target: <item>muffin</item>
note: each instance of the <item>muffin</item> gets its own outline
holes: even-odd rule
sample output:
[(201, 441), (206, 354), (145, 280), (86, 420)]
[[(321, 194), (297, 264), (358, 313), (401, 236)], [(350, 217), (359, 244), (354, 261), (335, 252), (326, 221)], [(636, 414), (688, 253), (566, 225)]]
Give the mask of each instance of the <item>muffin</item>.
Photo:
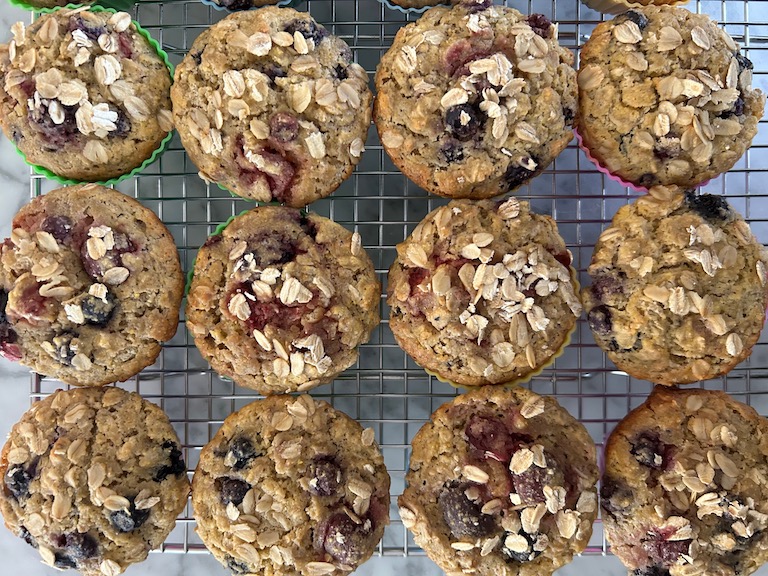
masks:
[(138, 29), (127, 12), (93, 11), (84, 8), (75, 10), (65, 9), (42, 15), (27, 27), (20, 22), (12, 26), (14, 37), (9, 44), (0, 45), (0, 124), (6, 135), (24, 155), (27, 161), (44, 169), (63, 180), (82, 181), (105, 181), (126, 174), (139, 167), (155, 153), (172, 128), (170, 93), (171, 74), (166, 62), (144, 32)]
[(184, 282), (174, 241), (167, 229), (152, 211), (119, 192), (93, 184), (58, 189), (36, 198), (17, 213), (13, 220), (11, 236), (0, 246), (0, 355), (28, 366), (38, 373), (56, 378), (77, 386), (96, 386), (127, 379), (153, 363), (159, 354), (163, 343), (176, 333)]
[(633, 9), (640, 8), (647, 6), (673, 6), (686, 4), (689, 0), (580, 0), (587, 6), (598, 11), (610, 14), (621, 14)]
[(368, 341), (371, 330), (380, 322), (379, 305), (381, 291), (372, 262), (361, 245), (360, 236), (323, 217), (286, 207), (268, 206), (256, 208), (237, 217), (219, 233), (210, 237), (197, 255), (187, 303), (187, 325), (200, 352), (216, 371), (262, 394), (303, 391), (328, 382), (358, 360), (358, 345)]
[(602, 519), (611, 550), (634, 574), (641, 576), (672, 575), (749, 575), (768, 559), (768, 503), (765, 479), (768, 474), (768, 423), (755, 410), (719, 391), (657, 387), (648, 399), (620, 422), (607, 441), (601, 493)]
[(768, 294), (766, 287), (766, 268), (768, 253), (752, 234), (748, 225), (723, 197), (657, 188), (649, 195), (619, 209), (610, 226), (600, 235), (588, 271), (593, 283), (581, 292), (588, 322), (596, 341), (618, 368), (632, 376), (661, 384), (684, 384), (721, 376), (748, 357), (759, 336), (764, 323)]
[(136, 394), (110, 387), (106, 388), (84, 388), (57, 392), (34, 405), (13, 428), (0, 456), (0, 511), (9, 530), (39, 551), (44, 564), (60, 569), (74, 568), (85, 576), (117, 576), (131, 564), (143, 561), (151, 550), (160, 546), (174, 527), (176, 518), (187, 502), (189, 483), (178, 438), (164, 411)]
[(706, 15), (694, 14), (682, 8), (650, 6), (636, 9), (598, 25), (581, 51), (579, 75), (579, 107), (577, 129), (588, 152), (605, 170), (627, 182), (646, 188), (658, 185), (694, 186), (729, 170), (751, 144), (764, 109), (765, 98), (761, 91), (752, 88), (752, 62), (743, 56), (730, 36)]
[(253, 8), (257, 8), (270, 5), (287, 6), (292, 4), (296, 0), (201, 0), (202, 3), (212, 6), (217, 9), (220, 10), (224, 9), (232, 11), (248, 10)]
[(570, 254), (552, 218), (530, 212), (529, 203), (512, 198), (505, 202), (456, 200), (428, 214), (405, 241), (397, 246), (397, 256), (389, 272), (387, 301), (390, 307), (390, 327), (399, 345), (421, 366), (447, 381), (464, 386), (518, 382), (528, 379), (552, 362), (566, 344), (582, 310)]
[(395, 165), (414, 182), (431, 193), (451, 198), (488, 198), (514, 190), (544, 170), (566, 146), (573, 136), (571, 127), (577, 104), (576, 74), (572, 68), (573, 55), (557, 43), (557, 27), (541, 14), (526, 16), (513, 9), (494, 5), (489, 1), (467, 0), (451, 8), (436, 7), (398, 31), (392, 46), (382, 58), (376, 73), (377, 96), (374, 108), (374, 120), (383, 146)]
[(363, 430), (359, 424), (328, 404), (305, 395), (298, 398), (282, 394), (254, 402), (228, 417), (213, 439), (202, 450), (193, 481), (192, 499), (198, 535), (216, 558), (234, 574), (337, 576), (349, 573), (370, 557), (389, 522), (389, 478), (372, 429)]
[(523, 388), (485, 387), (463, 395), (440, 407), (414, 438), (405, 490), (398, 500), (401, 520), (413, 535), (416, 543), (448, 574), (548, 576), (584, 549), (590, 537), (597, 512), (597, 495), (595, 487), (598, 477), (594, 443), (584, 427), (550, 397), (541, 397)]
[(259, 10), (233, 14), (201, 33), (177, 69), (172, 95), (175, 122), (185, 149), (204, 177), (247, 199), (279, 202), (298, 208), (332, 193), (351, 172), (360, 159), (370, 122), (370, 103), (372, 99), (365, 70), (353, 61), (353, 54), (345, 42), (330, 34), (307, 14), (288, 8), (267, 7)]

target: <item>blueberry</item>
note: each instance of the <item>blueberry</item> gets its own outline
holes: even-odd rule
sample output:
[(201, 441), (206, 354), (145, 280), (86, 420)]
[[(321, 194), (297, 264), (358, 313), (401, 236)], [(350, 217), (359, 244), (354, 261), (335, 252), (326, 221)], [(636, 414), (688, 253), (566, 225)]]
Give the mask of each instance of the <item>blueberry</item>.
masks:
[(252, 6), (251, 0), (218, 0), (218, 4), (223, 7), (233, 11), (250, 9)]
[(52, 541), (59, 551), (55, 552), (56, 566), (62, 568), (76, 568), (80, 561), (88, 559), (97, 555), (98, 551), (98, 545), (95, 539), (86, 533), (73, 532), (71, 533), (58, 535), (53, 537)]
[(300, 213), (298, 222), (303, 232), (313, 240), (315, 240), (318, 232), (316, 224), (302, 213)]
[(227, 556), (227, 562), (226, 567), (234, 574), (247, 574), (255, 571), (245, 563), (237, 560), (231, 556)]
[(592, 276), (592, 285), (590, 289), (595, 298), (601, 301), (610, 301), (612, 296), (617, 295), (623, 295), (626, 277), (625, 273), (619, 271), (618, 276), (613, 276), (614, 272), (603, 269)]
[(65, 118), (61, 124), (54, 123), (44, 104), (42, 109), (33, 107), (28, 110), (28, 118), (31, 124), (42, 137), (46, 144), (45, 148), (55, 150), (79, 138), (80, 132), (78, 131), (75, 117), (76, 107), (72, 106), (62, 106), (62, 110)]
[[(530, 170), (516, 163), (511, 163), (508, 167), (503, 177), (504, 181), (503, 187), (505, 191), (510, 191), (516, 189), (530, 179), (536, 174), (535, 170)], [(538, 161), (534, 158), (530, 159), (538, 165)]]
[(481, 118), (479, 114), (471, 104), (459, 104), (446, 109), (445, 118), (446, 129), (457, 139), (464, 142), (472, 138), (478, 131), (481, 125)]
[(189, 56), (193, 59), (195, 63), (199, 66), (202, 64), (202, 51), (200, 50), (194, 50), (196, 51), (191, 51), (189, 52)]
[(121, 108), (117, 108), (117, 119), (115, 122), (116, 128), (117, 129), (109, 133), (109, 137), (123, 137), (127, 135), (131, 131), (132, 125), (126, 113)]
[(481, 512), (481, 505), (470, 500), (465, 493), (466, 485), (453, 483), (444, 487), (438, 497), (438, 503), (445, 521), (454, 537), (459, 538), (465, 537), (478, 538), (485, 538), (494, 532), (496, 527), (492, 517)]
[(530, 439), (529, 437), (510, 433), (506, 426), (502, 423), (500, 419), (478, 415), (472, 415), (465, 428), (465, 434), (470, 445), (487, 457), (493, 458), (501, 462), (508, 463), (512, 455), (522, 443)]
[(285, 112), (278, 112), (271, 117), (269, 121), (270, 135), (271, 138), (281, 143), (286, 143), (294, 141), (298, 136), (299, 132), (299, 128), (297, 120), (293, 115)]
[(117, 531), (123, 533), (131, 532), (144, 524), (148, 518), (150, 513), (150, 509), (136, 510), (133, 498), (129, 498), (130, 505), (128, 510), (118, 510), (110, 514), (110, 521)]
[(336, 494), (342, 481), (342, 472), (341, 468), (333, 457), (327, 456), (318, 456), (313, 459), (309, 467), (309, 492), (315, 495), (325, 497), (332, 496)]
[(4, 480), (6, 488), (17, 501), (25, 500), (29, 495), (29, 485), (33, 479), (37, 476), (37, 467), (40, 460), (36, 458), (25, 467), (17, 464), (9, 468), (5, 476)]
[(751, 70), (754, 68), (753, 63), (739, 52), (735, 52), (735, 57), (739, 65), (740, 71), (747, 70)]
[(698, 195), (692, 190), (685, 192), (685, 201), (688, 207), (704, 218), (713, 222), (722, 222), (727, 220), (730, 215), (730, 207), (724, 197), (707, 194), (702, 194)]
[(34, 537), (30, 533), (24, 526), (20, 526), (20, 530), (18, 536), (24, 540), (28, 544), (34, 548), (39, 547)]
[(656, 432), (644, 431), (631, 442), (632, 446), (630, 452), (640, 464), (655, 470), (662, 470), (667, 468), (672, 458), (673, 447), (664, 443)]
[(115, 296), (109, 291), (105, 297), (106, 302), (100, 298), (98, 298), (89, 294), (84, 296), (80, 303), (86, 323), (97, 326), (102, 327), (106, 326), (109, 322), (113, 314), (115, 308), (116, 300)]
[(60, 243), (64, 243), (70, 238), (73, 227), (73, 222), (68, 216), (47, 216), (42, 222), (40, 226), (41, 230), (49, 233)]
[(637, 183), (640, 187), (650, 188), (658, 183), (658, 179), (656, 175), (652, 173), (644, 173), (638, 178)]
[(602, 481), (600, 493), (600, 502), (602, 510), (613, 517), (623, 516), (627, 514), (632, 506), (635, 497), (629, 487), (622, 482), (607, 476), (605, 476)]
[(527, 20), (528, 23), (536, 34), (546, 39), (551, 37), (550, 31), (552, 24), (548, 18), (542, 14), (531, 14)]
[(233, 440), (230, 444), (228, 455), (231, 454), (235, 461), (232, 467), (236, 470), (240, 470), (250, 463), (255, 458), (261, 455), (253, 445), (249, 439), (241, 436)]
[(648, 18), (640, 12), (635, 10), (628, 10), (624, 15), (627, 19), (633, 22), (637, 25), (640, 30), (644, 30), (647, 26), (649, 22)]
[[(516, 533), (526, 539), (528, 546), (524, 552), (513, 551), (505, 547), (502, 548), (504, 555), (511, 560), (522, 563), (528, 562), (533, 560), (541, 554), (545, 546), (541, 546), (542, 550), (536, 550), (535, 548), (540, 536), (538, 534), (532, 535), (521, 529), (521, 530)], [(506, 533), (504, 540), (505, 540), (510, 533)]]
[(633, 571), (633, 576), (670, 576), (670, 571), (663, 567), (656, 565), (644, 568), (639, 568)]
[(367, 554), (373, 530), (373, 526), (370, 520), (366, 519), (359, 523), (353, 520), (344, 512), (335, 514), (328, 518), (325, 525), (325, 536), (323, 540), (323, 549), (333, 557), (336, 562), (349, 566), (353, 566), (361, 561)]
[(208, 247), (213, 246), (217, 244), (223, 240), (222, 234), (214, 234), (216, 235), (209, 236), (206, 240), (203, 245), (203, 247)]
[(449, 141), (440, 148), (441, 153), (446, 162), (450, 163), (459, 162), (464, 160), (464, 153), (463, 149), (460, 144), (452, 141)]
[(77, 14), (76, 15), (70, 16), (68, 30), (69, 32), (73, 32), (76, 30), (82, 30), (87, 37), (94, 42), (97, 42), (99, 36), (107, 32), (106, 28), (86, 21), (81, 15)]
[(231, 502), (236, 506), (241, 504), (247, 492), (251, 489), (251, 485), (239, 479), (228, 477), (223, 477), (215, 479), (215, 486), (219, 493), (219, 497), (222, 504), (226, 506)]
[(682, 149), (680, 139), (675, 137), (661, 137), (654, 147), (653, 151), (655, 156), (660, 160), (673, 159), (680, 155)]
[(347, 67), (340, 64), (337, 64), (334, 68), (334, 73), (336, 77), (340, 80), (344, 80), (348, 78), (348, 74)]
[(76, 353), (75, 348), (77, 347), (72, 345), (73, 340), (77, 340), (77, 335), (72, 332), (63, 332), (53, 337), (52, 342), (54, 349), (54, 354), (53, 358), (62, 365), (67, 366), (71, 365), (72, 360)]
[[(535, 465), (531, 465), (528, 469), (519, 474), (512, 474), (512, 480), (515, 491), (521, 499), (522, 503), (526, 505), (533, 505), (538, 503), (545, 502), (543, 486), (552, 484), (552, 480), (554, 476), (554, 471), (549, 468), (541, 468)], [(551, 457), (546, 460), (550, 461)]]
[(731, 109), (726, 110), (720, 113), (719, 117), (726, 119), (735, 116), (740, 116), (744, 115), (745, 109), (745, 103), (742, 97), (743, 96), (739, 96), (734, 103)]
[(0, 288), (0, 324), (7, 323), (6, 308), (8, 300), (8, 294), (5, 290)]
[(267, 76), (269, 77), (270, 81), (274, 84), (276, 78), (282, 78), (287, 76), (287, 72), (281, 67), (277, 65), (270, 63), (262, 64), (258, 69)]
[(297, 19), (289, 23), (284, 30), (293, 36), (297, 31), (307, 39), (312, 39), (316, 47), (317, 47), (324, 38), (328, 36), (327, 30), (322, 26), (318, 25), (311, 19)]
[(572, 126), (575, 115), (575, 112), (570, 108), (564, 106), (563, 111), (564, 122), (566, 126)]
[(588, 311), (587, 320), (590, 328), (596, 335), (603, 336), (611, 335), (612, 329), (612, 316), (611, 309), (605, 305), (600, 305)]
[(186, 473), (186, 465), (183, 458), (183, 454), (176, 443), (167, 439), (161, 446), (165, 450), (169, 450), (169, 456), (170, 464), (162, 466), (155, 474), (154, 479), (156, 482), (160, 482), (164, 480), (170, 475), (178, 477), (185, 473)]
[(284, 233), (275, 231), (267, 231), (255, 235), (250, 238), (248, 244), (259, 248), (253, 253), (256, 266), (262, 269), (271, 266), (279, 264), (285, 264), (294, 260), (297, 255), (304, 252), (296, 244), (295, 240)]

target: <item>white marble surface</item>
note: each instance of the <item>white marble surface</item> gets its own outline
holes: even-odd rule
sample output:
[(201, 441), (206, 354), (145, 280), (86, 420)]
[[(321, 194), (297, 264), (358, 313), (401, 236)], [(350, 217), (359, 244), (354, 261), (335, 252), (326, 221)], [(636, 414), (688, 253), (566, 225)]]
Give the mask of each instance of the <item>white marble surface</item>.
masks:
[[(29, 170), (7, 141), (0, 136), (0, 183), (2, 202), (0, 209), (0, 239), (9, 235), (12, 215), (29, 199)], [(161, 574), (165, 576), (224, 576), (229, 573), (207, 554), (152, 553), (146, 562), (131, 567), (125, 572), (129, 576), (147, 576)], [(11, 427), (29, 406), (29, 372), (24, 368), (0, 358), (0, 386), (3, 394), (0, 403), (0, 438), (4, 438)], [(51, 575), (59, 572), (41, 564), (37, 552), (3, 528), (0, 528), (0, 558), (4, 559), (0, 574), (35, 576)], [(420, 575), (428, 576), (442, 574), (435, 565), (425, 557), (413, 556), (406, 558), (389, 556), (385, 558), (373, 558), (358, 570), (357, 574), (369, 576)], [(579, 576), (587, 573), (593, 576), (618, 576), (626, 573), (617, 560), (612, 557), (591, 556), (576, 558), (573, 563), (557, 572), (558, 576)], [(29, 17), (27, 13), (9, 6), (4, 0), (0, 0), (0, 42), (6, 42), (10, 35), (7, 31), (12, 23), (18, 20), (28, 21)], [(762, 569), (758, 574), (768, 576), (768, 569)]]

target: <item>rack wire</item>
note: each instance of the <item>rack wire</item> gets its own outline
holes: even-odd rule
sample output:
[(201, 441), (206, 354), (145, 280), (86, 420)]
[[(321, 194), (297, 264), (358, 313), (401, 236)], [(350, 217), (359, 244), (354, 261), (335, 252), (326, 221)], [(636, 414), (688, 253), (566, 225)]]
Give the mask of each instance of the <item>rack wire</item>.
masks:
[[(454, 388), (428, 376), (397, 345), (388, 326), (389, 311), (383, 295), (381, 302), (382, 323), (360, 349), (360, 361), (330, 384), (311, 392), (374, 430), (392, 479), (391, 523), (377, 551), (382, 556), (423, 555), (398, 519), (396, 500), (403, 489), (411, 439), (438, 406), (458, 394)], [(395, 257), (395, 248), (429, 211), (446, 202), (427, 194), (405, 178), (391, 163), (371, 128), (359, 167), (332, 197), (312, 204), (309, 209), (359, 232), (385, 288), (387, 270)], [(160, 405), (168, 414), (181, 439), (191, 476), (201, 449), (215, 433), (225, 417), (259, 396), (214, 373), (199, 354), (184, 326), (183, 314), (175, 337), (166, 344), (156, 363), (122, 386)], [(573, 142), (543, 174), (515, 194), (531, 202), (534, 211), (554, 216), (573, 256), (582, 284), (589, 283), (585, 273), (596, 240), (617, 209), (638, 195), (602, 176)], [(583, 318), (563, 356), (526, 386), (539, 393), (552, 395), (587, 427), (599, 450), (612, 427), (650, 393), (651, 385), (618, 371), (596, 345)], [(198, 248), (218, 224), (252, 205), (201, 181), (176, 136), (160, 160), (140, 175), (116, 187), (139, 200), (162, 218), (175, 238), (184, 270), (191, 269)], [(297, 5), (351, 45), (358, 61), (368, 72), (372, 81), (376, 66), (401, 26), (419, 17), (394, 11), (374, 0), (308, 0)], [(764, 120), (750, 150), (729, 173), (708, 183), (703, 191), (724, 195), (747, 218), (759, 240), (768, 240), (768, 131)], [(194, 0), (144, 0), (133, 5), (133, 16), (161, 43), (176, 65), (202, 30), (226, 15)], [(768, 2), (740, 0), (696, 0), (687, 8), (708, 14), (721, 22), (754, 63), (754, 84), (766, 91), (768, 72)], [(559, 23), (560, 43), (576, 53), (603, 17), (575, 0), (507, 0), (503, 3), (528, 13), (539, 12)], [(704, 387), (724, 390), (768, 415), (768, 336), (763, 334), (750, 359), (722, 378), (700, 384)], [(207, 553), (196, 533), (189, 504), (160, 552)], [(32, 374), (30, 401), (46, 396), (62, 386), (60, 382)], [(599, 519), (585, 555), (610, 554)], [(33, 173), (29, 191), (33, 198), (56, 186)]]

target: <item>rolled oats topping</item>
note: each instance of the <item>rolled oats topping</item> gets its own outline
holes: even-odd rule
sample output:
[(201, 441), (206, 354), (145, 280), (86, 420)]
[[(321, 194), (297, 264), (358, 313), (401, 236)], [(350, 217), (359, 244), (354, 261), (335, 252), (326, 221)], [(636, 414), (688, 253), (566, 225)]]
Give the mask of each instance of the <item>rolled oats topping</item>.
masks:
[(765, 96), (751, 85), (753, 63), (743, 55), (728, 34), (706, 15), (671, 6), (644, 6), (630, 11), (598, 26), (583, 48), (579, 70), (580, 105), (577, 128), (592, 156), (613, 173), (638, 186), (649, 188), (658, 185), (694, 186), (730, 169), (750, 145), (764, 110)]
[(125, 13), (93, 12), (86, 9), (65, 10), (43, 15), (27, 28), (17, 27), (16, 37), (10, 44), (0, 47), (0, 73), (6, 80), (0, 84), (0, 122), (4, 130), (31, 163), (42, 165), (61, 177), (90, 181), (106, 180), (124, 174), (137, 167), (155, 151), (171, 127), (160, 119), (170, 115), (170, 71), (162, 59)]
[(608, 439), (606, 447), (606, 466), (602, 488), (603, 518), (611, 547), (629, 570), (637, 573), (704, 574), (730, 573), (734, 566), (759, 566), (765, 562), (768, 518), (765, 502), (767, 458), (765, 447), (766, 424), (756, 411), (721, 392), (697, 389), (687, 390), (657, 386), (647, 401), (622, 420)]
[[(595, 484), (598, 474), (593, 443), (585, 429), (552, 399), (541, 397), (523, 388), (484, 387), (472, 391), (442, 406), (415, 436), (405, 489), (398, 501), (401, 518), (415, 540), (446, 573), (469, 570), (482, 576), (506, 573), (548, 575), (567, 562), (586, 545), (597, 512)], [(530, 406), (541, 406), (541, 410), (531, 414)]]
[(267, 7), (261, 10), (233, 14), (213, 26), (199, 37), (177, 70), (173, 89), (174, 119), (185, 147), (192, 159), (210, 179), (247, 198), (263, 201), (275, 200), (293, 207), (301, 207), (334, 191), (358, 163), (369, 124), (371, 95), (366, 71), (353, 60), (353, 54), (344, 41), (332, 35), (308, 15), (285, 8)]
[(527, 17), (513, 9), (492, 5), (488, 2), (460, 2), (451, 9), (440, 7), (428, 10), (419, 21), (402, 28), (378, 67), (376, 79), (378, 94), (374, 111), (374, 119), (383, 145), (395, 164), (410, 178), (432, 193), (453, 198), (489, 198), (515, 189), (542, 171), (567, 144), (572, 136), (571, 125), (576, 111), (576, 76), (572, 68), (573, 55), (557, 43), (557, 26), (538, 13)]
[(743, 218), (720, 196), (667, 190), (662, 196), (649, 195), (618, 211), (611, 226), (600, 236), (589, 269), (593, 284), (582, 291), (588, 322), (596, 341), (619, 368), (634, 376), (662, 384), (683, 384), (716, 377), (726, 373), (749, 355), (762, 330), (768, 296), (760, 271), (765, 269), (765, 249), (756, 242)]
[(154, 361), (160, 351), (160, 343), (175, 335), (183, 287), (183, 279), (174, 242), (156, 215), (131, 198), (109, 189), (93, 184), (54, 190), (34, 200), (15, 216), (10, 239), (0, 246), (0, 355), (29, 366), (39, 373), (81, 386), (101, 385), (129, 378)]
[(12, 429), (3, 451), (3, 462), (0, 466), (0, 509), (9, 530), (39, 550), (43, 563), (61, 570), (73, 567), (85, 576), (119, 575), (131, 564), (143, 561), (151, 550), (161, 545), (174, 526), (177, 515), (186, 504), (189, 487), (185, 465), (177, 436), (167, 417), (159, 407), (119, 388), (90, 388), (59, 391), (35, 404)]
[[(398, 342), (419, 364), (448, 380), (465, 385), (476, 385), (524, 380), (551, 361), (565, 343), (582, 309), (576, 291), (570, 255), (552, 219), (530, 212), (528, 203), (511, 199), (502, 203), (455, 201), (430, 213), (417, 227), (408, 239), (397, 247), (398, 257), (390, 270), (388, 301), (391, 307), (390, 325)], [(538, 407), (526, 407), (526, 414), (537, 415)]]
[[(329, 381), (357, 360), (357, 345), (366, 341), (372, 329), (379, 321), (378, 304), (380, 289), (371, 261), (363, 248), (360, 236), (324, 218), (281, 207), (261, 207), (239, 216), (219, 235), (211, 237), (198, 255), (187, 308), (187, 325), (195, 337), (196, 344), (217, 370), (234, 378), (241, 384), (266, 393), (305, 390)], [(220, 353), (223, 347), (229, 351), (225, 356)]]
[(194, 478), (193, 503), (200, 537), (216, 558), (231, 570), (233, 565), (243, 573), (277, 573), (288, 562), (297, 575), (344, 574), (355, 568), (371, 555), (389, 522), (389, 478), (379, 449), (358, 423), (324, 402), (305, 396), (278, 395), (254, 402), (228, 417), (221, 428), (202, 452)]

